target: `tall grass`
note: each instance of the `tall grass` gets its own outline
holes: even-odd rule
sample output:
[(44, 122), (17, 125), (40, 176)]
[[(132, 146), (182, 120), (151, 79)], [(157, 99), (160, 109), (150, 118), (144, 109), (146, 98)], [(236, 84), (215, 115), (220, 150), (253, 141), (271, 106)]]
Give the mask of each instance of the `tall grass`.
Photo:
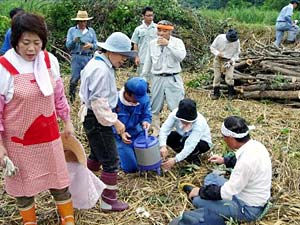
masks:
[(231, 18), (234, 22), (250, 24), (251, 24), (274, 25), (279, 12), (274, 10), (264, 10), (260, 8), (252, 7), (248, 7), (250, 8), (233, 8), (220, 10), (216, 10), (200, 9), (200, 14), (203, 16), (217, 19), (218, 20), (225, 20)]

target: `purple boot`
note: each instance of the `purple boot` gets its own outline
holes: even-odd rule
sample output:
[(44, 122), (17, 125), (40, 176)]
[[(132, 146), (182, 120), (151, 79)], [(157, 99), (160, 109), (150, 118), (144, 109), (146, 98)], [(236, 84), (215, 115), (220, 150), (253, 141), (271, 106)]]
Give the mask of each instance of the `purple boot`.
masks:
[(100, 180), (101, 179), (107, 186), (106, 190), (105, 188), (101, 196), (102, 198), (101, 205), (101, 209), (104, 211), (121, 211), (125, 210), (129, 208), (129, 206), (127, 203), (119, 201), (117, 198), (117, 173), (112, 173), (102, 172)]
[(99, 162), (95, 160), (91, 160), (89, 157), (87, 160), (87, 165), (88, 169), (94, 172), (98, 172), (100, 169), (100, 164), (101, 166), (100, 162)]

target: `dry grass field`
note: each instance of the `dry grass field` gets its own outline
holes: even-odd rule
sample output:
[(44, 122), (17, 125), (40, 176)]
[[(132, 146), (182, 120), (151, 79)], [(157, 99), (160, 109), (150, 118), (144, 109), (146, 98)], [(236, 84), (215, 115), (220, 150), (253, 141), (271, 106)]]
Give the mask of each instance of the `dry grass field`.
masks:
[[(214, 147), (208, 155), (212, 152), (221, 154), (227, 152), (220, 133), (220, 127), (224, 118), (230, 115), (238, 115), (244, 117), (250, 125), (255, 125), (256, 129), (251, 132), (251, 137), (260, 141), (266, 145), (272, 158), (273, 170), (272, 195), (280, 194), (273, 207), (263, 219), (255, 223), (262, 225), (300, 224), (300, 168), (299, 135), (300, 124), (299, 117), (299, 109), (289, 108), (285, 106), (268, 102), (249, 101), (236, 99), (232, 101), (222, 98), (216, 101), (211, 100), (208, 91), (186, 88), (186, 95), (197, 102), (198, 110), (207, 118), (212, 134)], [(139, 174), (126, 174), (121, 171), (119, 173), (119, 197), (129, 203), (131, 209), (118, 213), (104, 213), (99, 210), (99, 203), (95, 208), (88, 210), (76, 210), (77, 225), (167, 225), (171, 219), (192, 208), (185, 195), (178, 190), (178, 184), (182, 182), (190, 182), (201, 186), (204, 176), (215, 166), (207, 162), (207, 155), (202, 157), (202, 164), (199, 168), (191, 166), (184, 162), (180, 163), (173, 169), (158, 176), (153, 172), (144, 173), (140, 176)], [(6, 194), (3, 187), (3, 177), (0, 181), (0, 224), (7, 225), (19, 225), (21, 220), (13, 198)], [(36, 197), (39, 225), (53, 225), (58, 223), (54, 202), (47, 191)], [(80, 139), (88, 154), (89, 150), (83, 129), (77, 116), (77, 112), (79, 108), (79, 99), (72, 107), (72, 117), (76, 132), (76, 136)], [(128, 76), (126, 71), (118, 71), (118, 85), (120, 88)], [(151, 215), (147, 218), (140, 215), (135, 210), (142, 206)], [(185, 82), (194, 78), (194, 74), (184, 73), (183, 75)], [(166, 118), (168, 112), (164, 110), (162, 118)]]

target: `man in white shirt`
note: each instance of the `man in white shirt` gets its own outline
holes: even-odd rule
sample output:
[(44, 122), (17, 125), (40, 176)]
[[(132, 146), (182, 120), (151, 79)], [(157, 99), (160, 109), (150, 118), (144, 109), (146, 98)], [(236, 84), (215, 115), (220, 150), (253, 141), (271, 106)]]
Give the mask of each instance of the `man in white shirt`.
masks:
[[(274, 44), (275, 44), (278, 48), (283, 38), (285, 30), (286, 31), (290, 31), (291, 34), (294, 33), (294, 35), (289, 35), (288, 39), (289, 38), (293, 38), (292, 39), (299, 33), (299, 29), (294, 23), (292, 20), (293, 10), (299, 5), (299, 1), (297, 0), (292, 0), (289, 4), (281, 9), (280, 13), (277, 18), (276, 23), (276, 40)], [(290, 40), (288, 41), (292, 41), (294, 40)]]
[[(138, 54), (135, 59), (135, 63), (137, 66), (137, 72), (140, 76), (142, 72), (145, 59), (148, 49), (150, 41), (156, 38), (157, 36), (157, 30), (156, 25), (153, 21), (154, 17), (154, 13), (152, 8), (148, 6), (142, 10), (142, 15), (143, 19), (142, 24), (135, 28), (134, 32), (131, 38), (131, 40), (133, 44), (134, 50), (138, 52)], [(151, 80), (151, 74), (145, 74), (144, 77), (148, 82)]]
[(229, 99), (233, 98), (235, 94), (234, 87), (234, 81), (233, 77), (234, 65), (235, 61), (238, 60), (240, 51), (240, 42), (238, 38), (238, 34), (236, 30), (232, 29), (229, 29), (226, 34), (219, 34), (215, 39), (210, 47), (211, 52), (215, 55), (213, 66), (214, 68), (213, 93), (211, 97), (214, 101), (220, 97), (220, 90), (221, 74), (225, 75), (225, 81), (228, 86), (228, 95)]
[[(162, 165), (162, 168), (166, 170), (170, 170), (175, 164), (183, 160), (198, 165), (201, 163), (200, 158), (201, 154), (206, 152), (211, 148), (212, 144), (210, 129), (204, 116), (197, 112), (196, 102), (188, 98), (184, 98), (186, 99), (181, 100), (178, 108), (174, 109), (169, 115), (167, 119), (163, 124), (160, 130), (159, 140), (160, 144), (160, 149), (162, 157), (166, 159)], [(167, 145), (173, 149), (177, 153), (175, 157), (169, 158), (167, 159), (168, 154)]]
[(244, 221), (248, 222), (257, 220), (261, 215), (270, 197), (272, 170), (271, 160), (268, 152), (264, 145), (257, 141), (250, 139), (249, 132), (249, 128), (244, 119), (236, 116), (230, 116), (225, 119), (222, 125), (221, 130), (224, 140), (228, 147), (232, 149), (237, 149), (235, 156), (228, 157), (222, 157), (214, 155), (208, 161), (220, 164), (224, 164), (228, 167), (234, 167), (228, 181), (224, 177), (214, 173), (209, 174), (204, 181), (204, 185), (200, 188), (193, 188), (189, 193), (189, 197), (196, 209), (183, 214), (182, 218), (175, 219), (171, 224), (173, 225), (177, 224), (184, 225), (193, 224), (204, 225), (225, 225), (225, 220), (231, 218), (237, 221)]
[(174, 110), (178, 105), (180, 100), (184, 99), (184, 89), (182, 77), (180, 76), (181, 68), (180, 64), (186, 55), (185, 45), (181, 39), (171, 36), (171, 33), (174, 28), (173, 24), (166, 20), (162, 20), (157, 25), (158, 33), (157, 31), (158, 37), (150, 42), (142, 74), (141, 77), (150, 72), (152, 75), (151, 97), (152, 119), (153, 135), (156, 136), (159, 134), (160, 120), (160, 113), (164, 104), (164, 100), (165, 98), (170, 111)]

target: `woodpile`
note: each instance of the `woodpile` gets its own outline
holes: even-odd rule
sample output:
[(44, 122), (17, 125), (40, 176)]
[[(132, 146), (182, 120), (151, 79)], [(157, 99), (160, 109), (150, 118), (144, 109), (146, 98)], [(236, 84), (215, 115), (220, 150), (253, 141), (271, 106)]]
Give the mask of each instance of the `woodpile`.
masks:
[[(278, 48), (274, 45), (266, 45), (256, 40), (256, 44), (250, 48), (247, 48), (240, 56), (240, 61), (235, 64), (234, 75), (235, 85), (235, 89), (239, 97), (239, 98), (250, 99), (268, 99), (282, 103), (288, 104), (295, 106), (300, 107), (300, 49), (297, 49), (297, 46), (293, 45), (293, 49)], [(227, 89), (226, 84), (220, 89)]]

